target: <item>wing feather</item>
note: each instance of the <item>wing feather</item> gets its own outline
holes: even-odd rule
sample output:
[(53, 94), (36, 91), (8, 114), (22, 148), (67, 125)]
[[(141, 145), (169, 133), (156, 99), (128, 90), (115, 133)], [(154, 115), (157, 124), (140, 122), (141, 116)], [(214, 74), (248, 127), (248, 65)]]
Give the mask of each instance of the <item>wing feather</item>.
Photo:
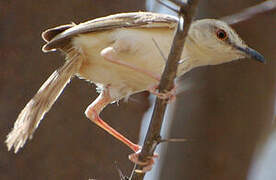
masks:
[[(67, 40), (79, 34), (89, 33), (99, 31), (110, 30), (116, 28), (127, 28), (131, 27), (136, 28), (134, 27), (154, 28), (158, 27), (171, 28), (175, 28), (177, 21), (178, 21), (176, 17), (168, 15), (155, 13), (145, 12), (134, 12), (132, 13), (122, 13), (99, 18), (76, 25), (61, 32), (55, 36), (49, 41), (44, 45), (43, 50), (45, 52), (51, 51), (56, 49), (64, 47), (65, 42), (69, 42)], [(43, 36), (47, 36), (47, 32), (51, 34), (51, 30), (46, 30), (43, 34)], [(56, 30), (58, 28), (52, 28)]]

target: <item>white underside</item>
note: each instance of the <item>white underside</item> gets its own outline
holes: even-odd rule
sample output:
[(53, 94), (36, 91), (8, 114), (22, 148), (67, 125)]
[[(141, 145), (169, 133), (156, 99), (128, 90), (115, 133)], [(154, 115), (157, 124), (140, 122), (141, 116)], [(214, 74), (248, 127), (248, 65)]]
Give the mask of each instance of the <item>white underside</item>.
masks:
[(122, 29), (109, 30), (111, 31), (98, 32), (80, 35), (74, 38), (73, 41), (74, 48), (79, 49), (85, 55), (84, 60), (78, 75), (98, 85), (100, 88), (108, 85), (110, 89), (110, 93), (114, 100), (117, 100), (137, 92), (146, 90), (151, 86), (156, 85), (158, 82), (154, 79), (144, 74), (120, 65), (115, 64), (108, 61), (101, 56), (101, 51), (108, 47), (114, 47), (118, 52), (117, 56), (120, 60), (136, 66), (161, 75), (162, 72), (165, 65), (165, 61), (154, 43), (154, 39), (156, 41), (163, 54), (167, 57), (172, 42), (173, 30), (166, 28), (154, 28), (145, 30), (141, 28), (130, 28)]

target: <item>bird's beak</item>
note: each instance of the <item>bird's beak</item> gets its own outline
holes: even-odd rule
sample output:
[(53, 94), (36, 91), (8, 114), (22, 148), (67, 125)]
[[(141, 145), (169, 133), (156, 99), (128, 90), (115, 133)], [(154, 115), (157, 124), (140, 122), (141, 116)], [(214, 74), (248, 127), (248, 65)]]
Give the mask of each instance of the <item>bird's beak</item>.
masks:
[(236, 48), (245, 54), (245, 57), (251, 58), (260, 62), (265, 63), (266, 63), (266, 61), (263, 55), (258, 52), (257, 51), (253, 49), (248, 47), (244, 47), (236, 46)]

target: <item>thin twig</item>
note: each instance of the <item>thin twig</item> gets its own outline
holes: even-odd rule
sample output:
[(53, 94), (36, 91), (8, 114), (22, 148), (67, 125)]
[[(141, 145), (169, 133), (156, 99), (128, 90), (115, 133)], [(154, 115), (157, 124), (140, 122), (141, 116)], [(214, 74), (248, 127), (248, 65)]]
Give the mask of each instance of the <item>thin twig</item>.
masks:
[(170, 138), (168, 139), (161, 139), (159, 143), (170, 142), (185, 142), (189, 141), (185, 138)]
[[(179, 63), (178, 63), (180, 59), (184, 45), (185, 40), (188, 33), (189, 28), (192, 22), (192, 20), (198, 0), (188, 0), (185, 4), (181, 1), (176, 2), (182, 2), (181, 4), (179, 3), (180, 9), (178, 13), (179, 17), (179, 21), (175, 36), (174, 37), (173, 42), (169, 56), (163, 73), (161, 79), (159, 86), (159, 92), (164, 93), (169, 91), (173, 89), (174, 85), (174, 80), (176, 76), (177, 67)], [(139, 160), (146, 161), (147, 157), (152, 156), (161, 138), (160, 136), (160, 132), (165, 112), (168, 101), (168, 99), (163, 99), (157, 98), (155, 104), (150, 124), (141, 152), (139, 156)], [(137, 173), (135, 171), (131, 179), (134, 180), (142, 180), (145, 174), (143, 173)], [(142, 170), (143, 166), (137, 166), (136, 170)], [(185, 20), (185, 25), (183, 24)]]
[(245, 9), (238, 13), (224, 17), (220, 18), (222, 20), (228, 23), (229, 24), (236, 24), (247, 20), (252, 18), (257, 15), (267, 12), (268, 12), (276, 8), (276, 0), (268, 0), (270, 1), (266, 1), (259, 4)]
[(167, 60), (167, 59), (161, 49), (158, 44), (154, 38), (151, 39), (153, 40), (154, 44), (158, 50), (164, 61), (165, 63)]
[(117, 161), (114, 162), (115, 166), (115, 167), (119, 175), (120, 179), (121, 180), (128, 180), (128, 178), (124, 175), (119, 167), (118, 163), (117, 162)]
[[(166, 1), (163, 0), (156, 0), (158, 3), (164, 6), (172, 11), (176, 13), (178, 13), (179, 9), (178, 8), (174, 8), (174, 7), (164, 2)], [(175, 4), (174, 4), (175, 6), (177, 5)]]

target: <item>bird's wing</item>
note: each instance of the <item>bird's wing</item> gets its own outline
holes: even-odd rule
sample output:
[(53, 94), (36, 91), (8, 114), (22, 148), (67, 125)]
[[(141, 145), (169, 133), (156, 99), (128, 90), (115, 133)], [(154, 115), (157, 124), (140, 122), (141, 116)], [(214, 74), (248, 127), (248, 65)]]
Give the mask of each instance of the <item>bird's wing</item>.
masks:
[(99, 18), (82, 23), (77, 25), (73, 24), (65, 25), (50, 29), (45, 31), (42, 35), (43, 39), (48, 43), (42, 49), (46, 52), (55, 49), (64, 47), (71, 38), (79, 34), (89, 33), (99, 31), (108, 30), (116, 28), (140, 27), (148, 28), (163, 27), (170, 28), (174, 28), (178, 20), (177, 17), (172, 16), (168, 15), (148, 12), (135, 12), (131, 13), (122, 13)]

